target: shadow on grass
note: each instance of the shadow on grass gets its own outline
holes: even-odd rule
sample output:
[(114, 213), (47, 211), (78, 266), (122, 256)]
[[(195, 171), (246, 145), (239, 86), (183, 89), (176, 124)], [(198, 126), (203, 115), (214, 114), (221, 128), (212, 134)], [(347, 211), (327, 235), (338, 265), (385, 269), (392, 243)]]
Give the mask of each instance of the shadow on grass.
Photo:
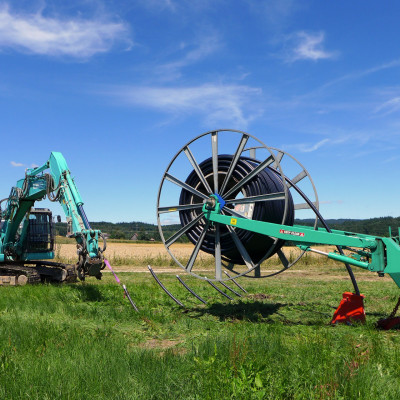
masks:
[(80, 293), (80, 296), (83, 301), (87, 301), (88, 302), (93, 301), (93, 302), (105, 300), (98, 287), (99, 286), (81, 284), (82, 285), (77, 285), (69, 286), (74, 290)]
[(196, 313), (193, 317), (200, 317), (204, 315), (212, 315), (219, 318), (220, 322), (227, 321), (243, 321), (274, 324), (278, 323), (286, 325), (295, 325), (312, 326), (329, 325), (333, 314), (328, 313), (316, 310), (314, 304), (298, 303), (266, 303), (258, 300), (253, 302), (221, 303), (212, 304), (207, 308), (195, 308), (191, 310)]
[(196, 312), (201, 316), (206, 314), (210, 314), (219, 317), (220, 321), (231, 320), (244, 320), (252, 322), (258, 322), (276, 313), (282, 307), (286, 304), (274, 303), (276, 304), (268, 304), (258, 301), (246, 303), (244, 302), (233, 303), (235, 304), (216, 303), (211, 305), (207, 308), (196, 308), (192, 310)]

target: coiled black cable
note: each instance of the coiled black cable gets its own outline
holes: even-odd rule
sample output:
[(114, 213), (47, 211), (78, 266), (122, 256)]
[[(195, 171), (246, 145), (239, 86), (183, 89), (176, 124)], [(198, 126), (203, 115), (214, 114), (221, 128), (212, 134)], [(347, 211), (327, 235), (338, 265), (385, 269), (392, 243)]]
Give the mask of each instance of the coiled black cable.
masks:
[[(255, 202), (251, 219), (261, 221), (287, 225), (293, 225), (294, 219), (294, 204), (289, 191), (288, 208), (284, 222), (285, 200)], [(231, 195), (229, 199), (239, 198), (240, 193), (245, 197), (284, 192), (284, 188), (281, 177), (266, 167), (239, 190)], [(254, 263), (258, 263), (269, 251), (271, 256), (277, 252), (284, 244), (283, 240), (276, 241), (264, 235), (241, 229), (236, 228), (235, 231), (238, 237), (243, 244)], [(221, 225), (220, 230), (221, 256), (225, 261), (243, 265), (244, 262), (234, 241), (226, 226)], [(225, 189), (226, 192), (250, 173), (259, 165), (259, 161), (246, 157), (240, 157), (237, 164)], [(218, 155), (218, 173), (219, 187), (221, 187), (232, 161), (233, 155)], [(215, 254), (215, 234), (211, 226), (206, 234), (200, 249), (210, 254)], [(199, 166), (209, 185), (213, 188), (213, 178), (212, 157), (202, 162)], [(190, 241), (195, 244), (198, 242), (206, 221), (202, 219), (199, 223), (192, 227), (186, 234)], [(181, 225), (185, 226), (192, 221), (201, 213), (201, 209), (183, 210), (179, 212)], [(186, 183), (204, 194), (209, 195), (200, 180), (196, 172), (192, 171), (186, 179)], [(179, 205), (201, 203), (202, 199), (182, 188), (179, 201)]]
[(58, 201), (60, 196), (61, 186), (61, 180), (56, 189), (54, 179), (51, 174), (45, 174), (46, 184), (46, 191), (48, 199), (52, 202)]

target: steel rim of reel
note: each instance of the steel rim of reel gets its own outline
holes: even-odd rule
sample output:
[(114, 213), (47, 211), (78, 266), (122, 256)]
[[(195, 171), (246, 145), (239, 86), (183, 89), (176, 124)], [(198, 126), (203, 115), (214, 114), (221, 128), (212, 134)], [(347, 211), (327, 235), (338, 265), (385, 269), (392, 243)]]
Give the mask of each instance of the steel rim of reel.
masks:
[[(190, 151), (189, 146), (200, 139), (210, 135), (211, 141), (211, 145), (213, 165), (213, 176), (212, 180), (215, 188), (219, 189), (218, 184), (218, 135), (222, 132), (234, 133), (241, 135), (238, 145), (229, 170), (225, 175), (229, 177), (226, 182), (224, 177), (223, 189), (225, 189), (226, 184), (230, 180), (239, 160), (243, 155), (248, 140), (251, 139), (257, 143), (260, 149), (266, 150), (268, 157), (262, 163), (267, 163), (270, 158), (271, 161), (263, 167), (265, 168), (269, 165), (274, 165), (283, 186), (283, 196), (274, 200), (284, 201), (284, 207), (281, 224), (286, 220), (288, 211), (289, 195), (289, 189), (286, 183), (284, 174), (279, 161), (271, 148), (267, 146), (261, 141), (252, 135), (242, 131), (227, 129), (221, 129), (217, 130), (209, 131), (199, 135), (187, 143), (177, 152), (168, 165), (163, 175), (160, 185), (157, 198), (157, 222), (161, 239), (168, 252), (177, 265), (190, 274), (200, 279), (211, 281), (229, 281), (248, 274), (256, 269), (259, 264), (252, 263), (251, 267), (247, 266), (248, 270), (238, 273), (229, 269), (235, 276), (224, 278), (222, 276), (222, 267), (223, 267), (220, 250), (215, 249), (214, 257), (215, 261), (214, 278), (199, 275), (190, 270), (181, 263), (169, 248), (173, 244), (190, 229), (190, 225), (194, 226), (203, 218), (204, 212), (200, 213), (198, 218), (185, 226), (179, 231), (179, 235), (170, 244), (166, 244), (175, 234), (166, 240), (164, 234), (160, 218), (161, 214), (183, 210), (182, 205), (166, 207), (164, 206), (160, 207), (160, 202), (165, 181), (168, 180), (181, 188), (181, 190), (185, 188), (185, 183), (174, 176), (169, 174), (169, 172), (174, 163), (181, 154), (185, 154), (194, 168), (200, 170), (199, 166)], [(188, 263), (190, 262), (194, 255), (193, 268), (199, 252), (198, 248), (196, 253), (196, 247), (200, 247), (204, 238), (200, 242), (196, 244)], [(202, 204), (186, 204), (187, 209), (195, 209), (201, 208)], [(279, 240), (276, 238), (271, 238), (273, 241), (269, 251), (276, 247)], [(224, 207), (223, 210), (232, 216), (232, 211)], [(206, 198), (210, 197), (200, 193), (196, 193), (199, 197)], [(208, 224), (204, 224), (204, 230), (208, 231)], [(220, 224), (216, 224), (216, 230), (219, 231)], [(211, 191), (211, 195), (219, 190)], [(257, 175), (255, 172), (251, 179)], [(191, 186), (190, 189), (197, 190)], [(205, 179), (204, 175), (200, 179)], [(223, 192), (222, 196), (228, 192)], [(238, 249), (241, 254), (242, 250)]]
[[(315, 196), (315, 202), (312, 202), (307, 195), (305, 195), (301, 189), (296, 186), (299, 181), (295, 182), (297, 177), (300, 176), (301, 173), (291, 180), (294, 185), (290, 184), (296, 191), (306, 202), (305, 205), (308, 207), (304, 207), (311, 209), (315, 215), (314, 230), (317, 229), (318, 221), (320, 221), (324, 228), (329, 232), (332, 232), (319, 212), (319, 204), (318, 195), (316, 190), (315, 185), (310, 175), (303, 165), (294, 157), (290, 154), (278, 149), (270, 147), (275, 151), (282, 154), (277, 156), (282, 160), (283, 156), (286, 155), (296, 162), (307, 176), (309, 179), (313, 189)], [(353, 285), (355, 293), (358, 295), (360, 294), (358, 286), (353, 272), (349, 264), (345, 264), (348, 273)], [(302, 251), (299, 257), (292, 263), (287, 267), (277, 272), (259, 277), (264, 278), (275, 276), (285, 271), (298, 262), (303, 255), (304, 255), (305, 251)], [(256, 151), (257, 147), (245, 149), (251, 153), (252, 149), (254, 152)], [(340, 246), (336, 246), (340, 254), (344, 254)], [(247, 274), (246, 277), (254, 278), (248, 275)], [(254, 159), (255, 157), (255, 153), (254, 154)], [(299, 179), (302, 180), (303, 178)]]
[[(277, 152), (277, 156), (281, 164), (283, 157), (289, 157), (300, 167), (301, 171), (296, 177), (290, 180), (296, 185), (304, 179), (308, 179), (312, 187), (315, 197), (315, 201), (312, 202), (318, 211), (319, 209), (319, 201), (318, 196), (314, 182), (309, 173), (302, 163), (290, 154), (280, 149), (270, 147), (271, 150)], [(306, 251), (299, 249), (300, 252), (298, 257), (294, 259), (294, 261), (290, 262), (283, 252), (283, 246), (280, 251), (286, 258), (282, 260), (278, 255), (279, 259), (283, 266), (283, 269), (263, 275), (260, 269), (260, 276), (254, 276), (247, 274), (243, 277), (250, 278), (266, 278), (275, 276), (287, 270), (293, 266), (302, 258)], [(252, 147), (243, 150), (250, 152), (250, 158), (256, 159), (255, 151), (261, 147)], [(303, 204), (295, 204), (295, 211), (299, 209), (312, 209), (304, 202), (305, 208), (296, 208), (296, 206), (303, 206)], [(314, 226), (313, 224), (314, 229), (317, 229), (319, 217), (315, 214)], [(259, 262), (261, 268), (262, 262), (266, 260), (269, 256), (267, 253), (264, 259)], [(303, 193), (298, 194), (306, 201), (306, 197)], [(289, 190), (292, 189), (297, 190), (294, 186), (290, 185)], [(233, 268), (228, 270), (236, 273)], [(287, 181), (285, 176), (285, 182), (287, 186)], [(297, 246), (293, 248), (298, 250)], [(298, 176), (299, 180), (295, 181)], [(251, 154), (253, 150), (255, 154)], [(287, 263), (286, 267), (284, 263)]]

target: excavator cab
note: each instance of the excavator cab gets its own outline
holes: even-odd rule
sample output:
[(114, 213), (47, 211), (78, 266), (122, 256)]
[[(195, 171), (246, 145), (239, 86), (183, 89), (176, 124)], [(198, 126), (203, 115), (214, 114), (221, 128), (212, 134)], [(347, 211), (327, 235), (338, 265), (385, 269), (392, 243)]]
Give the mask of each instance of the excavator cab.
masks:
[(29, 253), (45, 253), (54, 251), (55, 239), (55, 228), (51, 210), (44, 208), (32, 208), (29, 215), (27, 232), (26, 251)]

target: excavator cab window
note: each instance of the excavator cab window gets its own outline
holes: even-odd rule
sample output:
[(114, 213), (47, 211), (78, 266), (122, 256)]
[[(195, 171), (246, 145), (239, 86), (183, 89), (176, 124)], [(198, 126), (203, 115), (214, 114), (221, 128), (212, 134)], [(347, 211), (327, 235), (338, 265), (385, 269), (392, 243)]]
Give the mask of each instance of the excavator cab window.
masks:
[(29, 222), (27, 236), (27, 251), (31, 253), (50, 252), (54, 250), (54, 235), (55, 229), (51, 211), (48, 209), (32, 209), (29, 216)]

